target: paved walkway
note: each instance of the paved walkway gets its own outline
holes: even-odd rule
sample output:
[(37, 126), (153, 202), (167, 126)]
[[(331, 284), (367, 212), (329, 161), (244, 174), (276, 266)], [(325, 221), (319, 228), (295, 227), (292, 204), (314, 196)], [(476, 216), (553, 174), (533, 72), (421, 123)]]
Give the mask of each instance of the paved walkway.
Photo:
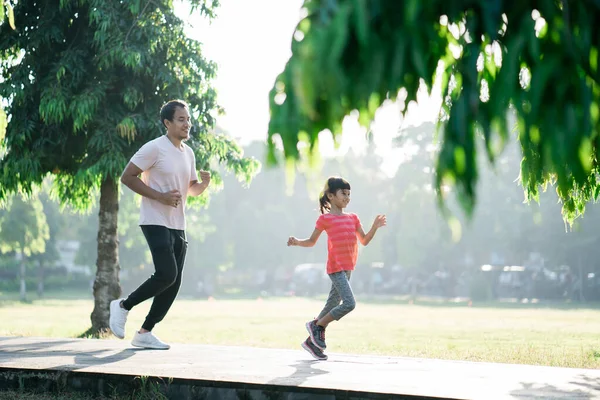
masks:
[(60, 370), (136, 376), (153, 376), (266, 385), (286, 386), (407, 395), (462, 399), (600, 399), (600, 370), (575, 369), (504, 364), (480, 363), (394, 357), (363, 356), (331, 353), (328, 361), (315, 361), (304, 351), (204, 345), (175, 344), (167, 351), (133, 349), (127, 341), (17, 337), (0, 337), (0, 373), (3, 368), (35, 370)]

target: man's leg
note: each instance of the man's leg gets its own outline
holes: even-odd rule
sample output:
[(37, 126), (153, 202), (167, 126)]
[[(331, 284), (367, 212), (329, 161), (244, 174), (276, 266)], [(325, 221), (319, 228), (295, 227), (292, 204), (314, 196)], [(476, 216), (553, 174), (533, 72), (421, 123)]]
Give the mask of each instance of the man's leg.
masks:
[(110, 305), (110, 311), (109, 326), (114, 335), (122, 339), (125, 337), (125, 326), (127, 319), (129, 310), (138, 304), (149, 298), (154, 296), (163, 291), (175, 281), (177, 277), (177, 265), (173, 250), (171, 235), (168, 229), (162, 226), (142, 226), (142, 232), (144, 233), (152, 254), (155, 267), (155, 273), (124, 300), (121, 299), (112, 301)]
[(129, 310), (144, 301), (150, 298), (158, 295), (174, 284), (178, 278), (178, 272), (177, 263), (173, 247), (173, 241), (171, 233), (169, 229), (163, 226), (147, 225), (142, 225), (141, 228), (147, 240), (152, 256), (155, 268), (155, 273), (134, 291), (123, 302), (123, 308)]
[(170, 230), (172, 246), (172, 254), (176, 264), (177, 272), (174, 282), (168, 287), (155, 296), (149, 312), (142, 326), (143, 330), (152, 331), (155, 325), (163, 319), (172, 305), (181, 285), (182, 275), (187, 249), (187, 241), (184, 231), (174, 230)]

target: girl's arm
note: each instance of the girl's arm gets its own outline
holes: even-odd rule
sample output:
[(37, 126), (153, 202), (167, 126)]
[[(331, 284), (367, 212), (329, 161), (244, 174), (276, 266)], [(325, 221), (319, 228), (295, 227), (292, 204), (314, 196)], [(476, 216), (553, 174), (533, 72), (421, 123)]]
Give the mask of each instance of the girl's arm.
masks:
[(315, 245), (319, 238), (322, 232), (322, 231), (316, 229), (315, 228), (310, 238), (306, 239), (298, 239), (294, 237), (289, 237), (287, 244), (289, 246), (312, 247)]
[(357, 236), (362, 245), (367, 246), (373, 238), (378, 228), (386, 225), (386, 215), (377, 215), (369, 232), (365, 234), (361, 224), (357, 229)]

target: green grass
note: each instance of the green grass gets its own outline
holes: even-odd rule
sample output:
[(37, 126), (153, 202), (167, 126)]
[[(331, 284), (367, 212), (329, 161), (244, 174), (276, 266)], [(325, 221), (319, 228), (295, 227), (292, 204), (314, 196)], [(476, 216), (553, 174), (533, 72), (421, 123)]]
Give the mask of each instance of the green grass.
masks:
[[(524, 305), (500, 305), (484, 304), (468, 307), (464, 304), (423, 304), (412, 305), (401, 302), (363, 301), (359, 298), (356, 310), (338, 322), (332, 323), (327, 331), (328, 352), (417, 357), (588, 368), (600, 368), (600, 310), (590, 306), (562, 305), (555, 307)], [(221, 300), (209, 301), (177, 299), (166, 319), (155, 328), (155, 333), (165, 341), (176, 343), (215, 344), (299, 349), (299, 343), (306, 338), (304, 323), (319, 312), (323, 304), (322, 300), (298, 298), (273, 298), (262, 300)], [(89, 328), (93, 300), (72, 298), (50, 299), (21, 303), (0, 293), (0, 336), (78, 337)], [(131, 339), (134, 330), (140, 326), (150, 305), (147, 301), (135, 308), (130, 314), (126, 339)]]

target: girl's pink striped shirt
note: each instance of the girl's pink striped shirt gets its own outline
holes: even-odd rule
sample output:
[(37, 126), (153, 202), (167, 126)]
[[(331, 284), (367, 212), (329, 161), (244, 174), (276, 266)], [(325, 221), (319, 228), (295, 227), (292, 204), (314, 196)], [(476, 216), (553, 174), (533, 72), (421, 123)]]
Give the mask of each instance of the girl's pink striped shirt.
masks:
[(337, 215), (336, 214), (321, 214), (316, 223), (316, 229), (327, 232), (328, 238), (328, 249), (327, 274), (348, 270), (354, 270), (357, 261), (358, 253), (358, 248), (357, 231), (360, 226), (360, 222), (358, 216), (352, 213)]

